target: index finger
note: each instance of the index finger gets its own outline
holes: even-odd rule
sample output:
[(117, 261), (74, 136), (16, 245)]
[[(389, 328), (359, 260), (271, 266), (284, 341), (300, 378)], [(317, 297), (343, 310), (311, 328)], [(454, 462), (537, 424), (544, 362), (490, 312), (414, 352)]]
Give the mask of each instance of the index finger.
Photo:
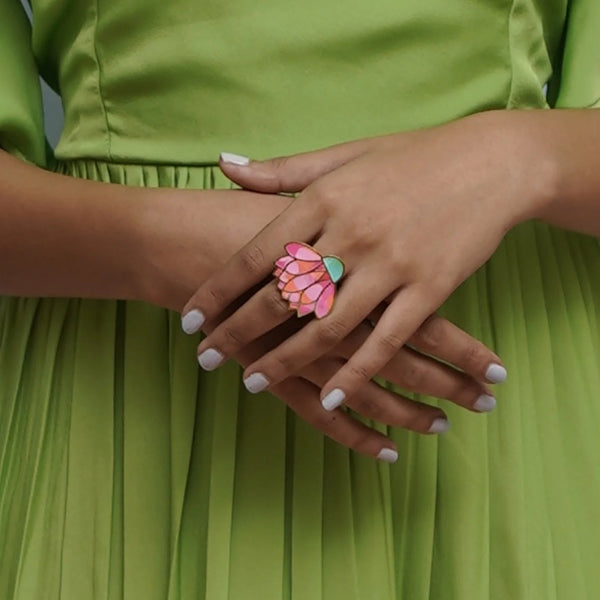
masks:
[(275, 261), (285, 253), (285, 244), (292, 240), (310, 242), (318, 233), (320, 227), (314, 204), (298, 199), (287, 208), (229, 260), (226, 264), (203, 283), (182, 310), (182, 329), (189, 334), (194, 333), (200, 329), (204, 323), (217, 317), (224, 309), (241, 295), (273, 272)]

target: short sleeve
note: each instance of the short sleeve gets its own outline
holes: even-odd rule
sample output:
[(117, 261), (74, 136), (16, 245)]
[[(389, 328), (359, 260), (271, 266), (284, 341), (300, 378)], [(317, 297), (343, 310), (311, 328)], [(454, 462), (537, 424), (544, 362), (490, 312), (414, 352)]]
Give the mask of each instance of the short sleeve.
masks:
[(557, 78), (551, 87), (551, 96), (555, 100), (551, 103), (557, 108), (600, 108), (600, 0), (570, 0), (564, 37), (562, 64)]
[(19, 0), (0, 0), (0, 147), (6, 151), (27, 161), (43, 167), (46, 163), (46, 143), (44, 135), (41, 91), (36, 64), (31, 47), (31, 29), (29, 21)]

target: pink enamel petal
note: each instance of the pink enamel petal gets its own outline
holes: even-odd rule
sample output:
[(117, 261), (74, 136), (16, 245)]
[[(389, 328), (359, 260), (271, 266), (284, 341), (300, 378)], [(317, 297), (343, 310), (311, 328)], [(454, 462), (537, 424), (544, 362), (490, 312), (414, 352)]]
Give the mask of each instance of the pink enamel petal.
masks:
[(313, 272), (303, 275), (296, 276), (285, 284), (284, 290), (289, 291), (299, 291), (304, 290), (308, 288), (318, 282), (324, 277), (324, 272), (311, 273)]
[(322, 294), (324, 289), (331, 283), (329, 277), (323, 277), (320, 281), (314, 284), (302, 292), (301, 303), (306, 304), (312, 304), (316, 302)]
[(304, 316), (312, 312), (314, 312), (313, 311), (315, 307), (315, 303), (311, 303), (313, 304), (301, 304), (297, 310), (297, 313), (299, 317)]
[(304, 291), (303, 297), (303, 301), (306, 302), (309, 300), (315, 303), (319, 299), (329, 284), (328, 280), (323, 280), (313, 285)]
[(295, 274), (304, 274), (318, 269), (323, 270), (325, 269), (324, 265), (321, 260), (317, 261), (310, 261), (292, 260), (292, 262), (287, 266), (285, 270), (290, 273)]
[(301, 296), (300, 292), (295, 292), (290, 294), (289, 293), (288, 300), (290, 303), (295, 303), (297, 304), (300, 300), (300, 296)]
[(297, 259), (301, 260), (314, 261), (319, 261), (323, 258), (314, 250), (308, 246), (304, 244), (296, 242), (292, 242), (287, 244), (286, 244), (285, 248), (289, 255)]
[(291, 262), (295, 259), (294, 258), (290, 256), (283, 256), (276, 260), (275, 265), (280, 268), (283, 269)]
[(327, 315), (330, 311), (333, 305), (334, 298), (335, 292), (335, 286), (333, 283), (329, 283), (329, 284), (323, 291), (317, 302), (315, 312), (316, 318), (321, 318)]
[(280, 281), (284, 282), (284, 283), (290, 280), (294, 277), (296, 277), (294, 275), (289, 273), (286, 271), (284, 271), (279, 277)]

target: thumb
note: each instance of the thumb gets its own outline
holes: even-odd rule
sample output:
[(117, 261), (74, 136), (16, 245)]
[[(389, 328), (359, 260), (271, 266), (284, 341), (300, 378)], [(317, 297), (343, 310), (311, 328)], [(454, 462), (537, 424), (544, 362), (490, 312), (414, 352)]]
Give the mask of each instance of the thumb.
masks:
[(347, 163), (366, 151), (369, 146), (370, 140), (361, 140), (334, 146), (320, 150), (288, 156), (274, 158), (262, 161), (255, 161), (239, 155), (223, 152), (220, 156), (220, 168), (229, 179), (243, 188), (264, 193), (292, 193), (301, 191), (317, 179)]

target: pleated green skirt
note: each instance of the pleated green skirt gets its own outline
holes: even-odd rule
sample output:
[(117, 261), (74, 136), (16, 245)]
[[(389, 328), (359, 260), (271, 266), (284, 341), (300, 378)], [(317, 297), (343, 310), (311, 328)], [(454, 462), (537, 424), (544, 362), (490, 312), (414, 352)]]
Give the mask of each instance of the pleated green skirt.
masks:
[[(442, 309), (443, 314), (497, 351), (509, 369), (509, 381), (497, 389), (498, 407), (492, 415), (479, 415), (445, 404), (453, 428), (441, 438), (393, 430), (401, 458), (390, 466), (355, 454), (323, 438), (268, 394), (248, 395), (241, 383), (239, 367), (232, 362), (212, 374), (199, 371), (194, 353), (199, 337), (186, 337), (180, 330), (179, 315), (143, 303), (70, 299), (0, 299), (0, 598), (6, 600), (566, 600), (596, 599), (600, 585), (600, 435), (600, 244), (596, 239), (529, 222), (512, 231), (489, 262), (455, 292)], [(80, 161), (61, 165), (59, 170), (79, 177), (137, 185), (206, 188), (229, 186), (216, 168), (126, 166)]]

